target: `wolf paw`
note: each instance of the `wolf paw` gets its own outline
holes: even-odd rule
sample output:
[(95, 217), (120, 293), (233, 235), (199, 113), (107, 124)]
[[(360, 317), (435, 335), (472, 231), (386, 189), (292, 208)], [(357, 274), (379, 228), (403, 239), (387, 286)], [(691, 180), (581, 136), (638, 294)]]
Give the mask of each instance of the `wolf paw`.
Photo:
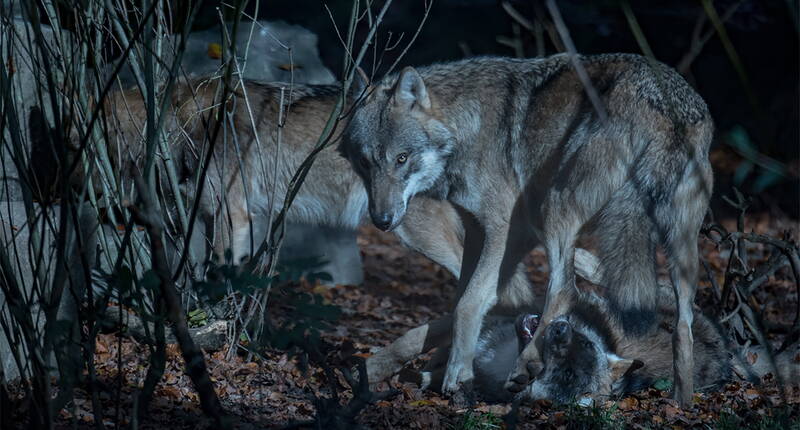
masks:
[(452, 394), (458, 391), (461, 383), (471, 381), (473, 377), (471, 366), (466, 366), (460, 363), (448, 363), (443, 380), (442, 387), (442, 394)]
[(674, 388), (673, 395), (674, 400), (678, 402), (681, 408), (686, 409), (691, 409), (693, 406), (693, 400), (694, 394), (692, 389), (685, 386), (681, 386), (680, 384), (676, 384)]

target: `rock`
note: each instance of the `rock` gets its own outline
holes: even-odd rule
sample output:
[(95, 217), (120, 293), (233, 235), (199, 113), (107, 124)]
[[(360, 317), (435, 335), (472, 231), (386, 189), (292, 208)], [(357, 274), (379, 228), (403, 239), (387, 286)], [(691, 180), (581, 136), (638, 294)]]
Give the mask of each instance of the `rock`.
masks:
[[(9, 286), (16, 284), (25, 297), (36, 297), (31, 295), (34, 288), (34, 268), (41, 268), (41, 278), (48, 294), (56, 271), (55, 226), (59, 226), (60, 206), (54, 206), (49, 209), (46, 218), (41, 206), (34, 206), (37, 215), (34, 225), (34, 231), (43, 236), (38, 243), (43, 244), (41, 257), (37, 257), (31, 246), (31, 230), (23, 204), (19, 202), (5, 202), (0, 205), (0, 247), (10, 263), (10, 270), (0, 269)], [(83, 266), (77, 241), (73, 240), (71, 245), (66, 251), (67, 282), (57, 314), (58, 324), (53, 326), (55, 330), (77, 329), (68, 323), (77, 320), (77, 305), (73, 297), (83, 297), (85, 289)], [(88, 207), (84, 207), (83, 214), (79, 220), (85, 259), (93, 263), (95, 256), (95, 233), (97, 226), (95, 215)], [(7, 380), (20, 376), (5, 335), (0, 332), (0, 361)], [(44, 331), (44, 316), (38, 301), (34, 298), (30, 303), (28, 310), (38, 324), (37, 330)], [(2, 290), (0, 290), (0, 305), (5, 309), (8, 305)]]
[(360, 251), (356, 241), (357, 233), (353, 230), (297, 224), (289, 224), (287, 228), (287, 232), (281, 252), (281, 262), (290, 263), (294, 260), (312, 257), (318, 257), (325, 262), (321, 267), (313, 268), (314, 272), (324, 272), (330, 274), (333, 280), (323, 283), (331, 285), (343, 284), (354, 285), (360, 285), (363, 281), (363, 271)]
[[(215, 351), (221, 349), (225, 344), (227, 337), (229, 325), (229, 321), (217, 320), (200, 327), (189, 329), (189, 333), (197, 346), (202, 349), (208, 351)], [(148, 330), (146, 331), (143, 321), (137, 316), (126, 311), (120, 312), (119, 306), (112, 306), (108, 306), (104, 314), (106, 321), (110, 321), (116, 326), (122, 327), (127, 333), (140, 340), (147, 340), (147, 332), (153, 333), (154, 329), (154, 325), (148, 322)], [(178, 342), (177, 341), (171, 330), (167, 330), (166, 338), (166, 342), (174, 344)], [(122, 314), (122, 320), (118, 317)]]
[[(0, 50), (0, 63), (11, 77), (10, 93), (19, 133), (12, 133), (12, 127), (8, 124), (4, 129), (2, 138), (4, 143), (0, 147), (0, 181), (3, 185), (0, 189), (0, 201), (21, 201), (23, 189), (16, 166), (12, 161), (14, 155), (20, 155), (26, 158), (31, 154), (34, 140), (46, 130), (39, 129), (45, 124), (34, 123), (35, 129), (31, 130), (29, 116), (32, 109), (39, 109), (39, 115), (52, 125), (53, 118), (49, 103), (45, 103), (43, 107), (39, 107), (39, 89), (43, 90), (41, 96), (44, 100), (48, 99), (47, 88), (41, 88), (37, 82), (46, 82), (41, 67), (41, 57), (38, 53), (30, 54), (28, 35), (32, 34), (31, 26), (20, 18), (13, 19), (10, 26), (0, 21), (0, 45), (15, 47), (9, 50), (5, 49)], [(49, 45), (53, 44), (56, 36), (50, 26), (41, 25), (45, 42)], [(32, 173), (46, 173), (49, 169), (32, 170)], [(31, 165), (41, 166), (34, 160), (30, 160)], [(17, 150), (12, 153), (11, 146), (17, 146)], [(13, 52), (12, 56), (7, 56), (8, 52)], [(34, 131), (33, 137), (30, 131)]]
[[(336, 77), (322, 64), (317, 47), (317, 36), (299, 25), (291, 25), (281, 21), (259, 21), (255, 22), (243, 21), (240, 25), (236, 36), (238, 57), (241, 76), (247, 79), (272, 82), (292, 82), (300, 84), (331, 84), (336, 82)], [(222, 31), (219, 26), (208, 30), (190, 33), (187, 42), (181, 66), (189, 77), (202, 77), (221, 73), (222, 57)], [(122, 69), (120, 76), (123, 86), (132, 86), (136, 85), (132, 72), (127, 68)], [(165, 43), (164, 52), (175, 52), (179, 38), (174, 37)], [(226, 31), (232, 32), (232, 24), (226, 24)]]

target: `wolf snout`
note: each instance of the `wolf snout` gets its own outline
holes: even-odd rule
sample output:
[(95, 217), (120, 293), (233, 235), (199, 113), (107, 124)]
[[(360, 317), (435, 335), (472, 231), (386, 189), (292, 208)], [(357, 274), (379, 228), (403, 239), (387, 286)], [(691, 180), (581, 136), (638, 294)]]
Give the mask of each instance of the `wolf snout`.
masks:
[(548, 336), (551, 341), (558, 343), (568, 343), (571, 337), (571, 327), (567, 322), (563, 321), (558, 321), (552, 323), (549, 328), (548, 332)]
[(525, 385), (529, 382), (530, 378), (529, 375), (523, 374), (519, 374), (514, 377), (513, 380), (516, 384), (520, 384)]
[(511, 392), (516, 393), (520, 392), (528, 386), (534, 378), (535, 375), (538, 375), (541, 369), (539, 363), (531, 361), (526, 363), (525, 370), (527, 372), (521, 372), (514, 375), (510, 375), (504, 386), (505, 389)]
[(521, 392), (527, 385), (529, 381), (528, 375), (520, 374), (512, 377), (506, 381), (505, 386), (506, 390), (515, 393)]
[(383, 231), (388, 231), (392, 226), (393, 222), (393, 218), (391, 214), (387, 213), (380, 213), (372, 215), (373, 224), (378, 228)]

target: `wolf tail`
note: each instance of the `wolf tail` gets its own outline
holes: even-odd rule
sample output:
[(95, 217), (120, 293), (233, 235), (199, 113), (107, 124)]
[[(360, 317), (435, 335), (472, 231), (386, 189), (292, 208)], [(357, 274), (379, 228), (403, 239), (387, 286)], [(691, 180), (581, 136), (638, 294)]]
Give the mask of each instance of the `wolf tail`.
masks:
[(616, 193), (600, 213), (596, 223), (599, 241), (602, 283), (608, 290), (607, 294), (612, 311), (619, 320), (626, 333), (633, 335), (640, 335), (646, 333), (655, 325), (659, 291), (656, 272), (655, 248), (656, 244), (652, 219), (648, 216), (642, 199), (631, 195), (635, 190), (623, 188)]

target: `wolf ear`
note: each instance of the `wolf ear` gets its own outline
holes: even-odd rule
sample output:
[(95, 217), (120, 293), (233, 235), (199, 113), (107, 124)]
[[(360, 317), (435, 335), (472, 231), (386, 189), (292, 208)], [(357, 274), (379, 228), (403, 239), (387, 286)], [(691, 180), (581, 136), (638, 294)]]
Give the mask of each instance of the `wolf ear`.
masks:
[(403, 107), (411, 108), (415, 103), (424, 109), (430, 109), (431, 105), (429, 96), (422, 78), (414, 68), (409, 66), (403, 69), (399, 76), (397, 84), (395, 88), (394, 97), (395, 103)]
[(632, 359), (625, 359), (610, 353), (607, 356), (609, 368), (611, 372), (611, 377), (612, 381), (617, 381), (638, 369), (644, 366), (643, 361)]

